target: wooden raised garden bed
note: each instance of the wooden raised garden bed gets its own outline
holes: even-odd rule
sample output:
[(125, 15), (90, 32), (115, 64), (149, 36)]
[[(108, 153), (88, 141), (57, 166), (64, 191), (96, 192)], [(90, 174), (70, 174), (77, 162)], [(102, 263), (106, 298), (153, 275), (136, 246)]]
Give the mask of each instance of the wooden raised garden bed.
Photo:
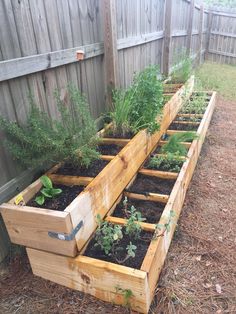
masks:
[[(45, 208), (36, 208), (32, 201), (42, 187), (41, 181), (37, 180), (24, 190), (20, 194), (23, 199), (23, 205), (16, 205), (16, 198), (11, 199), (8, 203), (4, 203), (0, 207), (2, 215), (12, 242), (33, 248), (56, 253), (68, 256), (75, 256), (83, 247), (95, 230), (97, 226), (95, 217), (99, 214), (103, 218), (106, 214), (135, 174), (173, 120), (181, 106), (184, 98), (190, 96), (193, 88), (194, 77), (191, 77), (187, 83), (179, 89), (164, 107), (159, 131), (152, 135), (148, 134), (146, 130), (142, 130), (131, 139), (121, 139), (103, 138), (103, 144), (110, 144), (124, 147), (115, 155), (103, 155), (101, 163), (103, 162), (105, 167), (97, 174), (93, 176), (73, 172), (64, 165), (59, 164), (52, 168), (47, 174), (51, 179), (54, 184), (59, 185), (66, 190), (72, 190), (75, 196), (74, 200), (65, 205), (62, 211)], [(103, 135), (107, 132), (103, 131), (99, 135)]]
[[(151, 304), (158, 278), (166, 256), (183, 204), (186, 192), (193, 174), (213, 112), (215, 104), (216, 92), (208, 93), (210, 99), (203, 115), (198, 114), (197, 138), (191, 142), (184, 143), (188, 150), (187, 157), (183, 157), (183, 164), (179, 173), (154, 170), (145, 168), (144, 158), (140, 164), (141, 168), (137, 171), (136, 167), (128, 183), (125, 190), (120, 192), (105, 218), (109, 222), (125, 226), (127, 221), (119, 210), (119, 205), (122, 198), (126, 195), (130, 202), (135, 201), (135, 206), (142, 208), (141, 202), (149, 202), (148, 209), (153, 208), (159, 211), (159, 215), (155, 216), (154, 221), (150, 220), (151, 212), (146, 217), (148, 221), (140, 223), (147, 240), (149, 235), (144, 256), (135, 261), (137, 266), (133, 265), (134, 261), (130, 260), (131, 264), (120, 265), (116, 263), (105, 260), (98, 255), (99, 259), (94, 257), (91, 251), (91, 244), (93, 240), (93, 235), (90, 231), (90, 239), (77, 257), (72, 258), (28, 248), (27, 251), (32, 268), (34, 274), (62, 285), (88, 293), (100, 299), (117, 304), (126, 305), (141, 313), (147, 313)], [(174, 122), (182, 121), (191, 122), (191, 118), (196, 114), (181, 112), (177, 116)], [(152, 184), (144, 185), (145, 191), (140, 183), (143, 175), (152, 180)], [(162, 230), (152, 239), (156, 228), (155, 223), (162, 225)], [(184, 131), (172, 129), (166, 131), (167, 135)], [(161, 146), (166, 139), (162, 140), (157, 144)], [(149, 152), (156, 149), (154, 144)], [(95, 212), (105, 212), (99, 209)], [(141, 137), (142, 131), (137, 137)]]

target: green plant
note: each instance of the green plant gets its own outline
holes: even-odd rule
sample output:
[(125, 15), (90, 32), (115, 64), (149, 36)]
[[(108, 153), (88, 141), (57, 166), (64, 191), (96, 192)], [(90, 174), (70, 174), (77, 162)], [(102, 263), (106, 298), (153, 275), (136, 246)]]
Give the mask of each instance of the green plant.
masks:
[(42, 183), (43, 187), (40, 191), (41, 195), (40, 195), (35, 198), (35, 202), (40, 205), (43, 205), (45, 201), (45, 199), (50, 198), (52, 198), (62, 193), (62, 190), (58, 188), (53, 188), (53, 185), (51, 179), (45, 175), (41, 177), (40, 180)]
[(135, 75), (132, 85), (124, 91), (120, 90), (114, 92), (113, 97), (114, 108), (112, 113), (110, 114), (113, 122), (113, 132), (124, 135), (130, 132), (137, 133), (139, 130), (147, 128), (150, 133), (155, 132), (160, 127), (156, 119), (158, 114), (160, 114), (163, 106), (163, 91), (162, 82), (157, 77), (158, 71), (156, 66), (150, 66), (140, 73)]
[(149, 162), (147, 167), (152, 169), (156, 169), (166, 171), (174, 172), (178, 172), (180, 171), (184, 161), (180, 156), (181, 155), (177, 154), (168, 153), (164, 156), (155, 156), (151, 158)]
[(175, 214), (173, 210), (171, 210), (169, 214), (168, 221), (166, 223), (162, 224), (159, 224), (161, 223), (155, 225), (155, 230), (153, 235), (153, 239), (155, 239), (159, 237), (164, 236), (165, 232), (169, 233), (170, 232), (171, 224), (173, 221), (173, 217), (175, 217)]
[(31, 108), (25, 125), (20, 125), (14, 122), (10, 122), (2, 117), (0, 117), (0, 129), (5, 131), (7, 138), (6, 144), (13, 157), (21, 163), (25, 167), (30, 167), (41, 166), (48, 162), (57, 162), (65, 160), (75, 166), (79, 165), (88, 167), (91, 162), (99, 157), (99, 153), (96, 150), (98, 139), (96, 135), (96, 129), (95, 124), (91, 116), (85, 99), (75, 87), (69, 86), (68, 89), (69, 99), (73, 113), (69, 110), (68, 105), (61, 100), (57, 91), (55, 95), (61, 118), (58, 122), (49, 117), (46, 112), (39, 109), (34, 103), (31, 96)]
[(114, 225), (106, 221), (102, 221), (102, 220), (99, 214), (97, 217), (98, 227), (95, 236), (95, 242), (96, 240), (95, 246), (100, 246), (100, 248), (104, 251), (106, 255), (112, 255), (114, 252), (115, 248), (121, 239), (123, 238), (122, 227), (118, 225)]
[(196, 133), (194, 132), (187, 132), (183, 133), (179, 133), (171, 135), (167, 143), (162, 146), (161, 151), (161, 152), (166, 153), (177, 154), (182, 156), (186, 156), (187, 155), (187, 151), (186, 147), (180, 142), (186, 142), (191, 141), (197, 138), (198, 137)]
[(202, 114), (205, 112), (206, 106), (206, 100), (207, 94), (204, 92), (200, 92), (196, 93), (193, 93), (191, 97), (185, 101), (185, 102), (181, 110), (181, 113), (189, 113)]
[(129, 217), (125, 226), (125, 233), (129, 235), (131, 237), (135, 237), (133, 238), (138, 239), (140, 236), (141, 231), (142, 231), (140, 223), (141, 222), (145, 221), (146, 219), (142, 217), (141, 213), (136, 210), (134, 206), (131, 206), (130, 210), (127, 210), (128, 217)]
[(171, 81), (174, 83), (185, 83), (188, 79), (190, 76), (192, 72), (192, 61), (190, 57), (188, 57), (185, 51), (184, 51), (175, 57), (175, 60), (172, 73), (171, 74)]
[(134, 295), (132, 291), (133, 290), (127, 289), (123, 289), (118, 286), (115, 287), (117, 294), (118, 292), (121, 293), (124, 297), (124, 306), (129, 307), (130, 307), (130, 300), (133, 295), (134, 297)]

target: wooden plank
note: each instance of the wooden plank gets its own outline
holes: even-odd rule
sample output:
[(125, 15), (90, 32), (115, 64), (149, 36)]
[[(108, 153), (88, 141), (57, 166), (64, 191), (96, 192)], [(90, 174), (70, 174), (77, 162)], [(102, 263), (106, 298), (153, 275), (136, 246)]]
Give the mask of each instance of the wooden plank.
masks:
[(158, 40), (163, 38), (163, 31), (156, 31), (158, 32), (148, 33), (142, 34), (138, 36), (119, 39), (118, 38), (117, 44), (117, 48), (118, 50), (125, 49), (139, 45), (140, 45)]
[(69, 213), (39, 208), (35, 208), (26, 206), (15, 206), (17, 205), (3, 203), (0, 207), (3, 219), (7, 229), (10, 238), (12, 242), (29, 247), (33, 247), (37, 249), (41, 249), (55, 251), (60, 254), (65, 254), (71, 256), (75, 256), (76, 250), (75, 240), (69, 241), (61, 241), (58, 246), (58, 239), (49, 238), (48, 233), (50, 231), (64, 233), (71, 233), (72, 227)]
[(213, 16), (212, 12), (209, 12), (208, 19), (207, 34), (206, 47), (206, 51), (205, 56), (207, 60), (209, 56), (210, 41), (211, 37), (211, 32), (212, 24)]
[(221, 55), (229, 57), (236, 58), (236, 53), (232, 53), (220, 51), (215, 50), (211, 49), (208, 50), (208, 54), (210, 53), (212, 54)]
[(103, 54), (104, 50), (104, 45), (101, 43), (97, 43), (93, 44), (87, 45), (62, 50), (39, 54), (21, 58), (17, 58), (0, 62), (0, 81), (4, 81), (10, 79), (22, 76), (41, 71), (53, 68), (72, 63), (77, 62), (76, 55), (76, 50), (83, 50), (85, 53), (85, 59), (93, 58), (94, 57)]
[[(144, 175), (157, 177), (167, 179), (176, 179), (178, 177), (178, 173), (170, 172), (155, 170), (148, 169), (144, 168), (143, 168), (139, 170), (139, 173)], [(191, 143), (187, 143), (185, 144), (189, 144)]]
[(190, 125), (196, 126), (200, 125), (200, 122), (192, 121), (185, 121), (175, 120), (174, 119), (173, 124), (185, 125), (189, 125), (192, 126)]
[(68, 186), (75, 185), (82, 185), (86, 186), (95, 178), (91, 177), (73, 176), (68, 175), (64, 175), (50, 174), (49, 176), (53, 183), (55, 184), (70, 185)]
[(176, 117), (189, 117), (192, 118), (190, 117), (197, 118), (201, 118), (205, 115), (201, 114), (193, 114), (181, 113), (176, 115), (178, 116)]
[(171, 37), (172, 21), (172, 11), (173, 1), (171, 0), (167, 1), (165, 1), (165, 22), (164, 30), (165, 28), (164, 37), (163, 57), (163, 73), (167, 76), (169, 75), (170, 69), (170, 57), (171, 45), (171, 41), (172, 35)]
[(187, 132), (188, 131), (178, 130), (167, 130), (166, 133), (167, 135), (180, 134), (182, 133), (183, 134)]
[(160, 194), (156, 193), (149, 193), (141, 194), (129, 192), (124, 192), (124, 195), (128, 197), (128, 198), (141, 200), (150, 201), (156, 202), (167, 203), (168, 199), (169, 199), (169, 195)]
[(111, 161), (113, 159), (114, 159), (115, 156), (113, 155), (102, 155), (101, 158), (102, 160)]
[(219, 31), (213, 31), (212, 29), (211, 34), (214, 35), (218, 35), (226, 37), (229, 37), (236, 38), (236, 34), (232, 33), (225, 32)]
[(116, 26), (117, 28), (116, 15), (116, 7), (115, 0), (103, 0), (102, 3), (103, 14), (104, 24), (104, 43), (105, 65), (105, 76), (106, 84), (105, 82), (106, 90), (106, 94), (107, 98), (106, 101), (109, 108), (112, 103), (112, 89), (119, 87), (118, 66), (118, 62), (117, 39), (117, 31)]
[(190, 3), (190, 11), (188, 17), (188, 21), (187, 38), (187, 42), (186, 47), (187, 51), (187, 55), (191, 55), (192, 39), (193, 31), (193, 27), (194, 11), (194, 0), (191, 0)]
[(147, 277), (146, 273), (136, 269), (130, 268), (83, 256), (78, 256), (75, 258), (70, 258), (32, 249), (27, 249), (27, 253), (32, 267), (33, 273), (36, 275), (73, 289), (79, 290), (92, 295), (104, 301), (122, 305), (125, 305), (124, 295), (120, 289), (132, 291), (134, 297), (129, 298), (132, 303), (132, 308), (141, 313), (147, 313), (150, 305), (150, 299), (148, 294)]
[(188, 157), (182, 168), (177, 180), (172, 191), (168, 202), (164, 210), (159, 223), (164, 224), (169, 220), (170, 211), (173, 210), (175, 214), (173, 221), (170, 226), (171, 229), (169, 233), (165, 232), (163, 237), (159, 237), (151, 243), (148, 251), (140, 269), (148, 273), (148, 278), (151, 295), (153, 295), (155, 290), (156, 284), (170, 245), (183, 204), (186, 192), (193, 174), (205, 137), (213, 112), (215, 106), (216, 94), (217, 93), (213, 92), (211, 99), (207, 108), (200, 126), (198, 132), (199, 138), (193, 141), (193, 142), (188, 153)]
[[(123, 218), (115, 217), (111, 215), (110, 215), (105, 218), (106, 221), (111, 223), (113, 224), (117, 224), (123, 226), (127, 224), (127, 219)], [(140, 225), (143, 230), (153, 232), (155, 231), (155, 224), (143, 222), (140, 222)], [(158, 224), (158, 221), (157, 222)]]
[(203, 36), (204, 20), (204, 7), (202, 4), (200, 10), (199, 28), (199, 32), (198, 47), (198, 61), (197, 59), (198, 64), (201, 64), (202, 62), (202, 55), (201, 51), (202, 53), (203, 40)]

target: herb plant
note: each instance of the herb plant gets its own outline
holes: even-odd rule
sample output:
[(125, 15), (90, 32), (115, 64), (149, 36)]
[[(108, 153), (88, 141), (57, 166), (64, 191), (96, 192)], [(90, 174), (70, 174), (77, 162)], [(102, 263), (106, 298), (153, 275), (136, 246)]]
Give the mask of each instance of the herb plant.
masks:
[(20, 125), (14, 122), (10, 122), (2, 117), (0, 117), (0, 129), (5, 131), (7, 138), (6, 144), (13, 157), (21, 163), (25, 167), (30, 167), (41, 166), (48, 162), (57, 162), (66, 160), (69, 163), (75, 166), (83, 166), (88, 167), (91, 162), (99, 157), (99, 154), (96, 150), (98, 139), (96, 135), (96, 129), (95, 124), (90, 114), (86, 100), (75, 87), (68, 87), (69, 101), (73, 111), (70, 111), (67, 104), (61, 101), (58, 93), (55, 94), (58, 109), (60, 113), (61, 119), (56, 121), (49, 117), (47, 113), (41, 110), (36, 106), (31, 97), (31, 108), (25, 125)]
[(174, 83), (185, 83), (189, 78), (192, 72), (192, 61), (190, 57), (189, 58), (185, 52), (181, 52), (176, 58), (176, 59), (173, 69), (174, 67), (174, 69), (171, 74), (171, 82)]
[(155, 225), (155, 229), (153, 237), (153, 239), (155, 239), (159, 237), (164, 236), (165, 232), (169, 233), (170, 232), (171, 224), (172, 222), (173, 224), (173, 218), (175, 215), (174, 211), (172, 209), (169, 214), (168, 221), (164, 224), (160, 224), (160, 223)]
[(133, 238), (138, 239), (140, 236), (141, 231), (142, 231), (140, 223), (141, 222), (145, 221), (146, 219), (142, 217), (141, 213), (136, 210), (134, 206), (131, 206), (130, 210), (127, 211), (129, 217), (125, 226), (125, 233), (129, 235), (131, 237), (135, 237)]
[(184, 161), (180, 156), (179, 154), (167, 153), (166, 155), (162, 156), (155, 156), (151, 158), (149, 162), (147, 167), (151, 169), (155, 169), (165, 171), (176, 172), (180, 172), (182, 166)]
[(171, 135), (167, 143), (162, 146), (161, 151), (161, 152), (166, 153), (176, 154), (178, 155), (185, 156), (187, 155), (187, 151), (186, 147), (180, 142), (186, 142), (191, 141), (197, 138), (198, 137), (196, 133), (194, 132), (187, 132), (183, 133), (179, 133)]
[(150, 133), (155, 132), (160, 127), (156, 119), (158, 114), (160, 114), (163, 106), (163, 93), (162, 82), (156, 78), (158, 73), (156, 66), (150, 66), (135, 76), (132, 85), (124, 91), (121, 90), (115, 91), (113, 96), (114, 108), (111, 116), (113, 123), (113, 133), (124, 135), (131, 132), (136, 134), (139, 130), (147, 128)]
[(45, 201), (47, 198), (51, 198), (55, 197), (63, 192), (61, 191), (63, 190), (56, 188), (58, 189), (53, 188), (53, 185), (51, 179), (47, 176), (45, 175), (41, 177), (40, 180), (42, 183), (43, 187), (40, 191), (41, 195), (40, 195), (35, 198), (35, 202), (40, 205), (43, 205)]
[(199, 92), (201, 93), (194, 94), (185, 102), (182, 108), (181, 113), (189, 113), (202, 114), (205, 112), (206, 106), (206, 100), (207, 94), (203, 92)]

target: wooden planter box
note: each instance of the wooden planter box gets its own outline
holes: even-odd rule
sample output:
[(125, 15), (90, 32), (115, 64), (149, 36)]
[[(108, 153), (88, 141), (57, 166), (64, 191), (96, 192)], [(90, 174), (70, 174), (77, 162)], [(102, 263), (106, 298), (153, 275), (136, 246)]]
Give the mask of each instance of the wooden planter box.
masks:
[[(188, 154), (175, 183), (170, 195), (162, 200), (166, 205), (159, 222), (163, 224), (167, 223), (169, 219), (171, 211), (174, 211), (175, 215), (171, 224), (169, 232), (164, 232), (163, 236), (157, 238), (151, 241), (145, 257), (143, 261), (140, 269), (135, 269), (91, 258), (83, 255), (84, 249), (78, 257), (72, 258), (28, 248), (27, 251), (31, 266), (34, 274), (62, 285), (88, 293), (102, 300), (117, 304), (125, 305), (126, 301), (124, 294), (129, 290), (132, 292), (132, 296), (129, 300), (129, 305), (132, 309), (142, 313), (147, 313), (151, 304), (158, 278), (169, 248), (174, 232), (183, 204), (187, 189), (193, 174), (205, 137), (213, 112), (215, 104), (216, 93), (212, 91), (210, 100), (197, 131), (199, 137), (190, 144), (186, 143), (189, 148)], [(123, 225), (126, 223), (126, 219), (117, 218), (107, 215), (106, 220)], [(142, 223), (142, 228), (150, 232), (154, 231), (156, 225), (148, 223)], [(172, 173), (167, 173), (162, 177), (169, 178), (174, 178)], [(161, 200), (160, 195), (154, 194), (150, 196), (156, 197)], [(152, 171), (154, 175), (158, 175), (158, 171)], [(112, 208), (109, 213), (112, 214)]]
[[(15, 198), (0, 206), (1, 212), (11, 240), (14, 243), (20, 244), (29, 247), (56, 253), (68, 256), (76, 256), (77, 252), (81, 250), (89, 238), (93, 233), (97, 226), (95, 218), (99, 213), (103, 219), (111, 207), (157, 143), (176, 115), (183, 102), (183, 97), (190, 96), (193, 88), (194, 81), (194, 77), (191, 77), (188, 82), (177, 91), (168, 103), (165, 104), (162, 118), (160, 122), (161, 127), (159, 131), (152, 135), (148, 134), (146, 130), (142, 130), (130, 140), (118, 139), (105, 139), (109, 142), (126, 145), (115, 157), (107, 156), (107, 160), (111, 160), (105, 168), (94, 178), (64, 176), (52, 174), (60, 165), (56, 165), (52, 170), (47, 173), (51, 178), (54, 183), (69, 185), (86, 185), (86, 187), (63, 212), (25, 206), (15, 205)], [(26, 204), (41, 188), (41, 183), (38, 179), (28, 187), (21, 193)], [(69, 236), (69, 241), (64, 240)], [(82, 227), (76, 232), (79, 226)], [(50, 234), (57, 238), (49, 236)]]

